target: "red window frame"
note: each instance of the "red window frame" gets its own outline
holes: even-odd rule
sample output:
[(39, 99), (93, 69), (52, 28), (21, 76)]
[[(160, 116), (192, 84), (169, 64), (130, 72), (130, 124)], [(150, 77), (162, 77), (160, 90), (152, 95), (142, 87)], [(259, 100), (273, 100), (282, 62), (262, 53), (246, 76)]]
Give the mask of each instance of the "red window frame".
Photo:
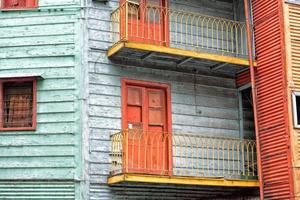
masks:
[(9, 3), (11, 3), (11, 1), (17, 1), (15, 0), (1, 0), (1, 9), (4, 10), (19, 10), (34, 9), (38, 7), (38, 0), (24, 0), (26, 5), (24, 6), (9, 6)]
[[(36, 126), (37, 122), (36, 123), (37, 103), (37, 79), (33, 77), (30, 77), (26, 78), (16, 78), (0, 79), (0, 131), (29, 131), (36, 130)], [(31, 82), (32, 80), (33, 86), (33, 93), (32, 112), (32, 126), (30, 127), (11, 127), (7, 128), (3, 127), (3, 114), (4, 104), (3, 106), (4, 98), (4, 89), (3, 85), (6, 83), (10, 83), (27, 82)]]

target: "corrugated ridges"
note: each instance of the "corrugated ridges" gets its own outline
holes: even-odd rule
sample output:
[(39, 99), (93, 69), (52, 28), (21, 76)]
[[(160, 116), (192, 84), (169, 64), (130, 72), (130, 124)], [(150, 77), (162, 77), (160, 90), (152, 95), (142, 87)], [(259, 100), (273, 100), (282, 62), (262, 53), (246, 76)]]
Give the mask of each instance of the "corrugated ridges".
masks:
[(70, 182), (23, 182), (19, 181), (21, 182), (0, 182), (0, 199), (44, 199), (65, 199), (63, 200), (70, 199), (75, 199), (75, 188), (74, 183)]
[(236, 75), (236, 86), (237, 88), (247, 84), (251, 82), (250, 72), (251, 71), (247, 70), (245, 71), (244, 71)]
[(286, 94), (284, 56), (282, 52), (282, 43), (283, 33), (280, 16), (281, 2), (277, 1), (261, 0), (253, 0), (254, 21), (256, 42), (256, 51), (258, 67), (257, 68), (257, 80), (256, 78), (258, 102), (257, 103), (259, 127), (259, 137), (261, 148), (261, 160), (263, 180), (264, 199), (290, 199), (293, 192), (290, 182), (291, 175), (289, 170), (290, 164), (290, 154), (288, 146), (288, 138), (289, 134), (287, 130), (288, 123), (287, 118), (287, 109)]

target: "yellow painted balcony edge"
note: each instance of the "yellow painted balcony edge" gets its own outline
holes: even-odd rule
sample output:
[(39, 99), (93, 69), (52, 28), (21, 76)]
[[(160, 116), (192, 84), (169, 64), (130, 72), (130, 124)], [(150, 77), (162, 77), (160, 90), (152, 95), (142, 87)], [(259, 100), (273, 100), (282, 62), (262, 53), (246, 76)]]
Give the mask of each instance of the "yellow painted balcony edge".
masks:
[(113, 176), (108, 178), (108, 184), (110, 185), (123, 182), (135, 182), (152, 183), (171, 184), (192, 185), (212, 186), (231, 187), (259, 187), (259, 181), (257, 180), (230, 180), (222, 178), (218, 179), (216, 178), (204, 177), (198, 178), (200, 177), (194, 177), (174, 176), (170, 176), (172, 177), (166, 176), (153, 175), (133, 174), (129, 174), (125, 173), (127, 174), (122, 174)]
[[(108, 51), (108, 57), (110, 57), (117, 53), (119, 51), (124, 48), (136, 49), (145, 51), (149, 51), (168, 54), (194, 58), (211, 60), (214, 61), (228, 63), (246, 66), (249, 66), (249, 60), (246, 59), (219, 55), (193, 51), (176, 48), (146, 44), (133, 42), (125, 41), (121, 41), (111, 47)], [(255, 61), (254, 66), (256, 66), (257, 65)]]

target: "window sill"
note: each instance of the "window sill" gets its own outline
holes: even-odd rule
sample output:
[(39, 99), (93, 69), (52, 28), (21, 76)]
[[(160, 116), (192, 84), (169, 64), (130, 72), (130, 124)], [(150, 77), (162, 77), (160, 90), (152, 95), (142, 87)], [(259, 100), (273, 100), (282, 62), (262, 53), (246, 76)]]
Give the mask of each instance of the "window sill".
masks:
[(36, 127), (17, 127), (19, 128), (15, 127), (17, 128), (0, 128), (0, 132), (9, 131), (35, 131), (36, 129)]
[(0, 11), (6, 12), (13, 11), (25, 11), (32, 10), (36, 10), (40, 7), (36, 6), (38, 7), (23, 8), (0, 8)]

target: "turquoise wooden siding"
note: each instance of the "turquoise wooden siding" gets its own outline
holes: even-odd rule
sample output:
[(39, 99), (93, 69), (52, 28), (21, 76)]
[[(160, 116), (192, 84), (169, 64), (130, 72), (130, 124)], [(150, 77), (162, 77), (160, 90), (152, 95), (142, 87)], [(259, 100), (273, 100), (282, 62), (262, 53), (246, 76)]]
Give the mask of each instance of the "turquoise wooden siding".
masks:
[[(39, 0), (39, 8), (35, 10), (21, 11), (7, 11), (0, 12), (0, 70), (1, 76), (9, 75), (30, 74), (42, 74), (44, 80), (38, 80), (37, 89), (37, 131), (0, 132), (0, 199), (17, 199), (34, 197), (43, 199), (81, 199), (80, 182), (83, 176), (82, 172), (81, 139), (82, 134), (81, 127), (81, 93), (79, 84), (81, 79), (81, 34), (80, 0)], [(60, 181), (58, 183), (50, 180)], [(17, 182), (21, 180), (25, 182)]]

